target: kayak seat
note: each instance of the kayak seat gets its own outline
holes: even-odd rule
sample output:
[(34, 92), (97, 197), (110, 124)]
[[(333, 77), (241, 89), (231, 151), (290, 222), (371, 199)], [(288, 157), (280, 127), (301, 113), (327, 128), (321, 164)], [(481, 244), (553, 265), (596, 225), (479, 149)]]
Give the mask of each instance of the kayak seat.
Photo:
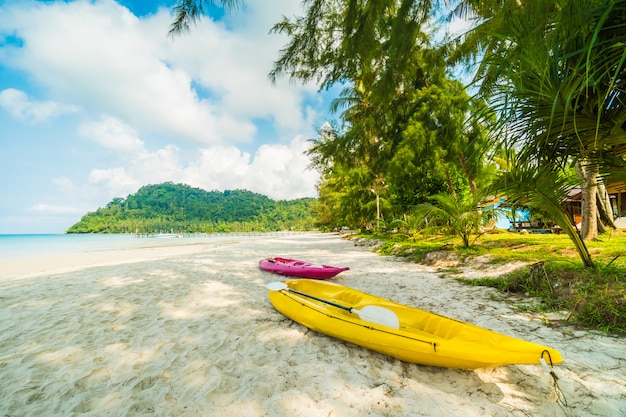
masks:
[(423, 319), (421, 323), (415, 323), (415, 327), (429, 334), (444, 339), (449, 339), (455, 337), (463, 327), (463, 323), (457, 323), (451, 324), (450, 321), (438, 316), (426, 316), (424, 321)]
[(354, 307), (358, 305), (362, 300), (363, 297), (359, 295), (352, 292), (344, 291), (343, 291), (334, 295), (334, 299), (335, 299), (350, 306), (350, 307)]

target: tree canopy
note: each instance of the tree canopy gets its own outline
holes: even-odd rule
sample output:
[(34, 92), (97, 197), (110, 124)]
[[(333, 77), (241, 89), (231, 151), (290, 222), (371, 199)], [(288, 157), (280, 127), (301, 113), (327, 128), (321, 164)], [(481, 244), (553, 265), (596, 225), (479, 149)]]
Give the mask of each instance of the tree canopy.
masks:
[(188, 232), (271, 231), (295, 229), (300, 230), (309, 230), (313, 228), (313, 216), (311, 207), (315, 199), (305, 198), (287, 201), (275, 201), (263, 195), (244, 190), (208, 191), (182, 184), (165, 183), (145, 186), (126, 198), (115, 198), (104, 207), (83, 216), (81, 220), (68, 229), (66, 233), (125, 233)]
[[(623, 181), (626, 176), (626, 2), (615, 0), (451, 0), (304, 0), (304, 15), (284, 18), (273, 27), (273, 32), (289, 36), (269, 75), (272, 80), (284, 75), (301, 82), (316, 82), (322, 90), (338, 84), (343, 90), (331, 107), (340, 117), (320, 129), (309, 153), (313, 164), (322, 174), (316, 211), (324, 225), (368, 227), (374, 218), (410, 220), (413, 208), (446, 191), (460, 208), (468, 201), (479, 203), (481, 193), (504, 193), (516, 205), (551, 215), (572, 238), (586, 266), (594, 266), (583, 242), (598, 236), (597, 223), (610, 228), (613, 222), (601, 191), (603, 181)], [(575, 230), (573, 219), (564, 213), (563, 200), (573, 186), (583, 190), (583, 231)], [(434, 31), (445, 14), (474, 21), (471, 29), (457, 37), (442, 37)], [(461, 62), (466, 73), (474, 76), (469, 90), (458, 77)], [(507, 170), (496, 176), (496, 160)], [(570, 182), (570, 172), (579, 172), (577, 180)], [(191, 5), (203, 1), (184, 0)], [(529, 192), (546, 197), (536, 199)]]

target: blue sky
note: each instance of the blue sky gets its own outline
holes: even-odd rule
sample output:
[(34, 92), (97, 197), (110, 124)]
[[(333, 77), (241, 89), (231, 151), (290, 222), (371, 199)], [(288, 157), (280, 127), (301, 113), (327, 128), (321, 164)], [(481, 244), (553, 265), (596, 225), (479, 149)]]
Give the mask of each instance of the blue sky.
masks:
[(267, 76), (288, 38), (268, 32), (281, 17), (301, 14), (301, 1), (288, 0), (246, 0), (245, 9), (235, 14), (203, 19), (189, 34), (170, 39), (167, 34), (172, 19), (169, 8), (174, 1), (142, 0), (50, 1), (0, 0), (0, 194), (0, 233), (62, 233), (87, 212), (105, 206), (113, 197), (125, 197), (144, 185), (169, 181), (187, 184), (209, 190), (246, 189), (280, 199), (316, 196), (317, 172), (305, 169), (309, 162), (304, 153), (316, 129), (326, 122), (332, 93), (319, 93), (315, 85), (297, 85), (284, 78), (273, 85)]

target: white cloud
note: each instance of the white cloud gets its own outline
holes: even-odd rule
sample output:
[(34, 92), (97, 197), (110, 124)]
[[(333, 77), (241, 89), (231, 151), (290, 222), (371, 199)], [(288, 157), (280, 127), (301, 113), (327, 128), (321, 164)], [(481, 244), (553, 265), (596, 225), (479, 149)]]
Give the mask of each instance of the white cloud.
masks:
[[(88, 181), (85, 185), (88, 191), (88, 194), (110, 195), (112, 197), (125, 197), (126, 195), (135, 191), (143, 184), (137, 181), (137, 180), (127, 173), (126, 169), (122, 167), (116, 167), (118, 168), (102, 169), (93, 169), (89, 175)], [(92, 189), (102, 191), (95, 193), (91, 192)]]
[[(62, 212), (64, 207), (78, 207), (82, 214), (107, 204), (113, 197), (125, 197), (144, 185), (168, 181), (184, 183), (208, 190), (247, 189), (280, 200), (316, 195), (317, 173), (305, 169), (310, 162), (303, 153), (324, 108), (315, 85), (301, 86), (281, 77), (274, 86), (267, 76), (287, 38), (269, 34), (269, 29), (284, 16), (294, 16), (303, 5), (292, 0), (246, 0), (245, 10), (217, 22), (205, 18), (188, 34), (171, 39), (166, 36), (172, 18), (168, 9), (140, 19), (113, 0), (37, 1), (31, 0), (0, 2), (0, 70), (9, 76), (0, 78), (0, 104), (1, 108), (0, 141), (14, 140), (3, 151), (8, 159), (32, 155), (28, 165), (4, 164), (0, 174), (30, 179), (27, 186), (13, 182), (2, 190), (25, 202), (20, 211), (34, 210), (44, 218), (45, 210)], [(74, 111), (76, 116), (54, 121), (50, 118)], [(34, 153), (27, 149), (37, 138), (40, 152)], [(0, 233), (6, 227), (0, 220)], [(39, 155), (45, 163), (33, 159)], [(30, 122), (25, 125), (12, 119)]]
[(11, 116), (21, 120), (36, 123), (42, 122), (50, 118), (64, 114), (71, 113), (78, 111), (77, 107), (72, 105), (68, 105), (50, 101), (35, 101), (28, 98), (27, 94), (22, 91), (12, 88), (8, 88), (0, 92), (0, 107), (7, 111)]
[(226, 28), (224, 24), (205, 19), (188, 34), (171, 39), (166, 36), (172, 17), (166, 8), (142, 21), (113, 0), (104, 0), (93, 3), (81, 1), (45, 4), (27, 2), (24, 6), (7, 9), (9, 15), (1, 24), (6, 31), (14, 30), (23, 41), (23, 48), (7, 56), (13, 65), (26, 71), (55, 94), (124, 120), (143, 131), (153, 131), (205, 144), (218, 144), (228, 142), (251, 142), (257, 132), (251, 119), (268, 118), (293, 135), (297, 129), (310, 128), (299, 107), (304, 96), (315, 94), (315, 88), (290, 85), (287, 80), (280, 80), (277, 86), (273, 86), (267, 76), (286, 38), (267, 34), (273, 22), (281, 17), (274, 8), (251, 1), (249, 13), (258, 12), (260, 5), (267, 9), (262, 20), (250, 20), (248, 15), (232, 17), (233, 22), (256, 23), (241, 34)]
[(256, 175), (255, 181), (259, 189), (263, 189), (265, 194), (280, 199), (285, 199), (297, 197), (315, 197), (315, 186), (319, 178), (318, 172), (307, 170), (310, 160), (304, 155), (304, 151), (308, 149), (309, 143), (301, 137), (297, 137), (288, 145), (263, 145), (257, 152), (252, 168)]
[(39, 204), (29, 208), (29, 212), (33, 213), (49, 215), (76, 215), (85, 214), (84, 209), (79, 208), (72, 206), (59, 206), (43, 204)]
[[(312, 197), (316, 195), (315, 185), (319, 177), (317, 172), (305, 169), (310, 161), (303, 153), (309, 143), (298, 136), (287, 145), (263, 145), (253, 156), (233, 146), (217, 146), (197, 150), (190, 159), (184, 159), (182, 151), (175, 146), (169, 145), (155, 152), (142, 152), (130, 160), (123, 166), (105, 169), (93, 169), (85, 186), (89, 189), (100, 188), (113, 197), (124, 197), (135, 192), (141, 185), (152, 184), (170, 181), (183, 183), (207, 190), (245, 189), (263, 194), (275, 199), (290, 199), (304, 197)], [(90, 191), (84, 191), (88, 194), (95, 194)]]
[(138, 138), (136, 130), (117, 119), (109, 116), (102, 116), (99, 122), (85, 122), (79, 126), (79, 134), (105, 147), (115, 150), (124, 152), (137, 153), (145, 150), (143, 141)]
[(309, 144), (299, 136), (286, 145), (274, 144), (268, 144), (261, 146), (253, 156), (247, 153), (240, 152), (237, 148), (231, 147), (211, 148), (203, 150), (196, 161), (192, 162), (185, 170), (183, 176), (187, 183), (209, 190), (244, 189), (263, 194), (275, 199), (288, 199), (306, 197), (312, 197), (316, 195), (315, 185), (319, 178), (319, 173), (305, 169), (310, 162), (303, 153)]

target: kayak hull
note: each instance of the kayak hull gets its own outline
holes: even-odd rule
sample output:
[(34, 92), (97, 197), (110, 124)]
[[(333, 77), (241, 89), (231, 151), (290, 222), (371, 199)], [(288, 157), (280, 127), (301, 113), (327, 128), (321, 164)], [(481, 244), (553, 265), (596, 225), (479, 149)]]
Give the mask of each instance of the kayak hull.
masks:
[(282, 275), (289, 276), (313, 279), (329, 279), (334, 277), (340, 273), (350, 269), (347, 267), (339, 267), (327, 265), (315, 264), (309, 262), (293, 259), (278, 257), (268, 258), (259, 260), (259, 267), (264, 270)]
[(285, 316), (313, 330), (390, 356), (406, 362), (432, 366), (467, 369), (492, 367), (515, 364), (541, 364), (540, 357), (550, 365), (562, 362), (562, 356), (557, 350), (426, 311), (397, 303), (330, 282), (300, 279), (283, 282), (291, 289), (340, 305), (360, 310), (364, 307), (373, 305), (390, 310), (397, 315), (400, 326), (396, 329), (364, 320), (355, 313), (287, 290), (269, 290), (269, 299), (273, 306)]

